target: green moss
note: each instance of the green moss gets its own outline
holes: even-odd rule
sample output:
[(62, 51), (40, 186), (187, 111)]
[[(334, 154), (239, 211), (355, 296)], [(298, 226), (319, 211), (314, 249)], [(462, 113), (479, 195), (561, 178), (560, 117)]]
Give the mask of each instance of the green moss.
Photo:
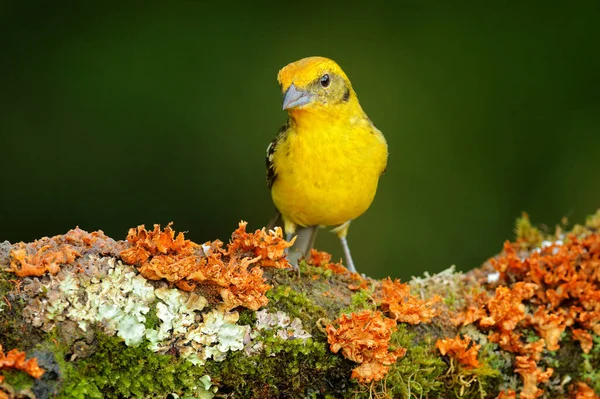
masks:
[(321, 331), (316, 328), (318, 318), (326, 317), (326, 313), (324, 309), (314, 304), (306, 294), (295, 290), (290, 286), (280, 285), (266, 293), (269, 299), (269, 303), (268, 307), (270, 311), (282, 311), (288, 314), (292, 319), (298, 317), (303, 323), (304, 328), (313, 335), (317, 334)]
[(525, 334), (525, 339), (527, 343), (533, 343), (538, 341), (541, 339), (539, 335), (537, 335), (536, 331), (532, 329), (523, 329), (523, 333)]
[(487, 342), (489, 343), (483, 344), (479, 352), (479, 358), (484, 360), (487, 365), (494, 370), (504, 370), (510, 365), (510, 361), (511, 360), (500, 355), (505, 352), (499, 352), (499, 346), (495, 343), (491, 343)]
[[(17, 277), (13, 274), (5, 271), (3, 266), (9, 266), (7, 265), (0, 265), (0, 298), (3, 297), (13, 290), (15, 284), (8, 281)], [(0, 306), (6, 306), (5, 302), (4, 305), (0, 304)]]
[(13, 296), (11, 294), (15, 287), (15, 283), (8, 281), (13, 280), (17, 278), (14, 274), (3, 271), (4, 267), (0, 263), (0, 320), (1, 320), (3, 313), (10, 311), (13, 306), (14, 298), (12, 302), (8, 298)]
[[(496, 393), (496, 389), (502, 381), (502, 375), (497, 367), (502, 364), (504, 364), (504, 360), (498, 356), (496, 352), (488, 350), (480, 350), (478, 358), (480, 366), (476, 368), (466, 368), (451, 359), (450, 367), (444, 376), (445, 386), (455, 397), (474, 398), (486, 398), (489, 394)], [(492, 388), (493, 392), (487, 392)]]
[(308, 275), (313, 276), (311, 275), (316, 275), (320, 276), (324, 278), (330, 278), (334, 275), (333, 271), (325, 267), (315, 266), (308, 265), (304, 260), (299, 263), (300, 273), (304, 276)]
[(146, 319), (144, 324), (147, 329), (151, 329), (154, 330), (158, 329), (161, 322), (162, 321), (158, 318), (157, 313), (156, 302), (148, 306), (151, 308), (150, 309), (146, 315), (145, 314)]
[(366, 309), (375, 310), (377, 306), (370, 292), (361, 288), (360, 290), (355, 293), (351, 296), (351, 304), (349, 307), (342, 309), (340, 313), (344, 313), (347, 314), (359, 312)]
[(391, 366), (385, 379), (362, 389), (359, 396), (364, 397), (399, 398), (418, 398), (435, 397), (448, 399), (453, 398), (484, 398), (496, 392), (496, 388), (501, 381), (501, 375), (498, 368), (506, 364), (492, 349), (492, 345), (484, 350), (480, 351), (479, 359), (481, 367), (472, 369), (466, 368), (451, 360), (447, 363), (442, 359), (434, 345), (434, 338), (425, 336), (417, 338), (415, 333), (410, 331), (418, 328), (399, 325), (397, 330), (392, 336), (391, 342), (393, 347), (403, 347), (407, 348), (406, 356)]
[(543, 234), (541, 233), (539, 229), (533, 226), (530, 221), (529, 216), (524, 212), (521, 217), (516, 220), (515, 227), (515, 232), (517, 240), (524, 249), (533, 248), (540, 246), (544, 238)]
[(589, 354), (582, 354), (582, 361), (579, 370), (583, 381), (587, 383), (595, 392), (600, 392), (600, 336), (593, 334), (593, 347)]
[(435, 394), (435, 398), (444, 396), (436, 396), (443, 384), (439, 379), (446, 367), (444, 363), (434, 351), (432, 342), (426, 339), (416, 339), (416, 334), (409, 331), (407, 325), (401, 324), (391, 338), (391, 350), (400, 347), (408, 348), (406, 355), (391, 366), (386, 378), (369, 386), (360, 386), (359, 397), (404, 398), (425, 398)]
[(256, 312), (252, 310), (243, 308), (239, 312), (239, 319), (237, 324), (242, 325), (252, 325), (255, 323), (256, 319)]
[[(127, 347), (120, 338), (106, 336), (102, 333), (97, 333), (98, 347), (94, 354), (88, 358), (73, 362), (62, 362), (61, 367), (65, 374), (68, 383), (57, 398), (100, 398), (145, 397), (162, 397), (172, 392), (181, 392), (196, 385), (196, 381), (205, 374), (203, 368), (195, 366), (184, 360), (173, 356), (154, 353), (146, 348), (144, 343), (138, 347)], [(58, 359), (64, 358), (64, 353), (55, 353)]]
[(6, 378), (4, 383), (10, 386), (17, 392), (29, 389), (32, 387), (35, 381), (33, 377), (30, 376), (26, 373), (18, 370), (10, 369), (3, 369), (0, 373), (2, 375)]
[(214, 382), (221, 386), (219, 391), (228, 393), (230, 397), (246, 398), (290, 397), (288, 398), (319, 397), (312, 395), (321, 392), (328, 392), (336, 397), (346, 391), (351, 370), (351, 364), (343, 359), (330, 353), (326, 343), (309, 339), (305, 341), (299, 340), (286, 340), (273, 336), (272, 332), (265, 332), (260, 339), (264, 345), (264, 349), (260, 354), (253, 356), (248, 356), (242, 352), (231, 352), (224, 363), (210, 363), (206, 365), (207, 373), (212, 377)]
[(23, 318), (23, 309), (25, 306), (25, 301), (22, 296), (18, 294), (15, 289), (15, 283), (8, 280), (19, 280), (20, 278), (13, 274), (0, 269), (0, 337), (2, 337), (0, 343), (6, 351), (15, 348), (22, 350), (27, 351), (33, 347), (42, 340), (44, 333), (40, 330), (34, 327)]

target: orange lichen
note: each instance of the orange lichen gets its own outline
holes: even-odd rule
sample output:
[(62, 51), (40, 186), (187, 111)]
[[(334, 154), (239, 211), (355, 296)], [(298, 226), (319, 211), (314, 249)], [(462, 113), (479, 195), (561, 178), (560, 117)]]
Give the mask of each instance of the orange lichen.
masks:
[(539, 306), (537, 310), (533, 316), (529, 317), (529, 321), (534, 325), (539, 334), (546, 342), (546, 348), (550, 351), (555, 351), (560, 348), (559, 343), (562, 332), (564, 331), (566, 327), (564, 314), (550, 314), (546, 308)]
[(520, 399), (534, 399), (539, 397), (543, 394), (543, 390), (538, 387), (538, 383), (542, 383), (548, 381), (554, 371), (551, 367), (544, 371), (543, 371), (537, 367), (535, 360), (527, 356), (516, 356), (515, 361), (515, 372), (521, 375), (523, 379), (523, 388), (520, 394)]
[(319, 251), (315, 249), (311, 249), (309, 257), (306, 262), (310, 265), (315, 266), (324, 266), (329, 263), (331, 262), (331, 258), (332, 258), (331, 254), (328, 253), (323, 251)]
[(472, 297), (467, 297), (468, 304), (466, 310), (458, 312), (451, 318), (451, 322), (456, 326), (466, 326), (475, 322), (485, 317), (487, 317), (487, 313), (484, 307), (489, 299), (488, 293), (484, 291), (476, 294)]
[[(569, 329), (574, 340), (579, 340), (583, 353), (589, 353), (593, 347), (592, 332), (600, 333), (600, 234), (589, 232), (581, 236), (570, 235), (564, 240), (529, 251), (518, 243), (505, 242), (503, 254), (489, 261), (501, 275), (501, 280), (507, 284), (496, 289), (496, 295), (482, 307), (469, 308), (457, 317), (456, 323), (479, 320), (479, 326), (490, 330), (489, 341), (498, 343), (501, 348), (516, 354), (515, 371), (522, 376), (524, 386), (519, 397), (526, 399), (539, 397), (544, 392), (537, 385), (548, 380), (554, 371), (550, 368), (544, 370), (538, 366), (542, 350), (557, 351), (564, 331)], [(534, 328), (541, 339), (526, 344), (522, 335), (526, 328)], [(481, 315), (481, 308), (487, 315)]]
[(13, 272), (20, 277), (29, 276), (41, 276), (46, 273), (55, 274), (60, 270), (60, 265), (73, 262), (80, 254), (68, 245), (61, 245), (58, 249), (52, 250), (50, 245), (43, 246), (34, 255), (28, 255), (25, 244), (19, 243), (17, 248), (12, 249), (10, 254), (11, 260), (9, 271)]
[[(331, 255), (325, 252), (318, 251), (314, 249), (311, 249), (309, 257), (307, 261), (309, 265), (326, 268), (332, 271), (336, 274), (345, 274), (350, 272), (347, 268), (342, 265), (341, 262), (335, 263), (331, 262)], [(356, 273), (352, 273), (352, 274), (361, 277)]]
[(583, 382), (579, 382), (572, 384), (569, 388), (569, 399), (600, 399), (600, 395), (596, 394), (593, 389)]
[(15, 244), (9, 254), (10, 262), (10, 267), (6, 270), (15, 274), (20, 277), (31, 276), (41, 276), (47, 273), (54, 274), (58, 273), (62, 265), (73, 263), (81, 254), (84, 250), (88, 251), (92, 249), (99, 253), (109, 253), (116, 252), (119, 246), (116, 242), (106, 237), (102, 231), (89, 233), (77, 228), (64, 235), (55, 236), (51, 238), (45, 237), (32, 243), (26, 244), (22, 242)]
[(362, 289), (366, 290), (370, 289), (369, 288), (368, 280), (364, 278), (360, 275), (357, 273), (352, 273), (350, 277), (355, 283), (352, 283), (348, 284), (348, 288), (353, 291), (357, 291)]
[(160, 225), (155, 224), (153, 231), (147, 231), (143, 225), (130, 229), (127, 236), (127, 240), (131, 247), (121, 252), (121, 257), (124, 262), (131, 264), (139, 263), (143, 264), (148, 261), (150, 257), (157, 257), (157, 261), (160, 256), (182, 257), (193, 254), (194, 249), (198, 247), (198, 245), (184, 238), (184, 234), (181, 231), (175, 238), (175, 232), (171, 227), (172, 221), (161, 232)]
[(495, 398), (498, 399), (516, 399), (516, 392), (513, 390), (509, 390), (505, 391), (501, 391), (497, 397)]
[(10, 369), (10, 368), (22, 371), (35, 378), (39, 378), (46, 372), (38, 365), (36, 357), (26, 360), (26, 353), (17, 349), (12, 349), (6, 355), (3, 351), (2, 345), (0, 345), (0, 370), (5, 369)]
[(479, 322), (480, 327), (489, 327), (493, 326), (503, 331), (510, 331), (514, 329), (520, 321), (525, 318), (525, 307), (521, 301), (529, 298), (533, 295), (536, 285), (522, 282), (517, 282), (512, 289), (504, 286), (497, 287), (495, 296), (488, 301), (486, 306), (490, 316), (482, 318)]
[(579, 341), (583, 352), (587, 354), (592, 350), (593, 346), (593, 339), (591, 334), (587, 331), (583, 329), (572, 329), (573, 339)]
[(540, 355), (545, 346), (545, 341), (542, 339), (525, 344), (523, 342), (522, 335), (520, 332), (512, 331), (507, 332), (491, 332), (488, 337), (491, 342), (498, 343), (501, 349), (518, 354), (528, 356), (537, 361), (540, 357)]
[(475, 322), (487, 316), (487, 312), (481, 307), (470, 306), (464, 312), (459, 312), (456, 316), (451, 319), (452, 323), (457, 326), (466, 326)]
[(160, 225), (155, 224), (153, 231), (147, 231), (144, 225), (129, 229), (127, 240), (131, 246), (120, 253), (123, 262), (133, 265), (139, 264), (140, 273), (148, 279), (153, 280), (165, 279), (170, 282), (176, 282), (182, 280), (195, 270), (198, 261), (199, 245), (184, 238), (184, 234), (180, 232), (176, 237), (170, 223), (161, 232)]
[(469, 368), (475, 368), (480, 366), (477, 356), (481, 345), (475, 344), (471, 345), (472, 341), (470, 337), (466, 336), (463, 340), (459, 335), (454, 338), (436, 340), (436, 346), (443, 356), (448, 355), (456, 360), (461, 364)]
[(395, 321), (413, 324), (418, 324), (422, 322), (427, 323), (431, 322), (432, 318), (440, 314), (441, 310), (434, 307), (436, 303), (441, 302), (441, 298), (436, 295), (432, 298), (427, 300), (422, 300), (410, 294), (410, 288), (408, 284), (402, 283), (398, 280), (393, 281), (389, 278), (382, 280), (381, 290), (378, 294), (378, 303), (383, 311), (390, 315)]
[(284, 250), (292, 244), (283, 240), (281, 230), (277, 229), (267, 233), (264, 229), (251, 233), (246, 233), (246, 222), (241, 222), (226, 249), (223, 249), (223, 243), (218, 240), (200, 245), (184, 238), (183, 233), (175, 234), (170, 223), (162, 232), (159, 225), (155, 225), (153, 231), (147, 231), (143, 225), (129, 230), (127, 241), (131, 246), (120, 253), (123, 262), (137, 266), (142, 276), (151, 280), (165, 279), (184, 291), (192, 291), (200, 284), (216, 286), (227, 310), (240, 306), (256, 310), (268, 303), (265, 293), (272, 287), (263, 280), (263, 271), (259, 266), (283, 268), (289, 266)]
[[(545, 323), (552, 322), (558, 330), (568, 327), (572, 329), (583, 328), (600, 334), (600, 234), (594, 233), (581, 238), (571, 235), (565, 243), (555, 243), (530, 253), (525, 257), (518, 253), (515, 245), (508, 242), (504, 244), (504, 253), (497, 258), (491, 260), (492, 265), (502, 274), (505, 280), (517, 280), (535, 283), (538, 287), (530, 301), (532, 305), (536, 305), (543, 308), (544, 315), (540, 317), (533, 317), (530, 321), (539, 331), (543, 329)], [(559, 348), (558, 340), (552, 347)]]
[(406, 353), (406, 348), (398, 348), (389, 352), (390, 339), (392, 334), (396, 329), (396, 321), (386, 318), (379, 312), (373, 312), (368, 309), (359, 313), (353, 313), (349, 315), (344, 314), (333, 323), (339, 325), (338, 329), (329, 324), (326, 328), (331, 351), (335, 353), (341, 350), (343, 355), (348, 359), (361, 364), (352, 371), (352, 377), (363, 383), (381, 380), (389, 370), (389, 366), (393, 364)]
[[(520, 398), (527, 399), (537, 398), (543, 391), (538, 388), (538, 383), (545, 382), (553, 372), (551, 368), (543, 371), (536, 366), (547, 343), (550, 350), (556, 350), (560, 336), (565, 327), (564, 318), (546, 312), (541, 308), (532, 316), (527, 314), (524, 302), (532, 299), (539, 288), (538, 284), (523, 281), (519, 281), (509, 286), (501, 286), (496, 288), (495, 295), (486, 301), (482, 307), (476, 307), (472, 306), (455, 318), (455, 324), (466, 324), (477, 321), (480, 328), (490, 329), (488, 338), (491, 342), (495, 342), (504, 350), (518, 354), (515, 372), (522, 376), (524, 386), (520, 394)], [(519, 330), (520, 325), (533, 325), (543, 338), (533, 342), (525, 343)]]
[(288, 242), (283, 238), (283, 233), (281, 227), (276, 227), (267, 233), (265, 227), (261, 230), (257, 230), (253, 233), (247, 233), (246, 228), (247, 222), (242, 221), (232, 235), (226, 254), (230, 255), (235, 252), (239, 251), (252, 253), (256, 257), (260, 257), (261, 266), (265, 267), (288, 268), (291, 266), (287, 259), (285, 250), (293, 245), (295, 238)]

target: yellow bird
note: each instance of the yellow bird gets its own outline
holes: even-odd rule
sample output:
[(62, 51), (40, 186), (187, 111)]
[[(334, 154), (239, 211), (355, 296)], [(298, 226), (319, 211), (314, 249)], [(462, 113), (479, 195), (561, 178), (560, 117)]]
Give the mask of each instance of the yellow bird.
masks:
[(288, 240), (296, 233), (298, 225), (302, 228), (289, 256), (296, 267), (298, 259), (307, 255), (315, 239), (317, 228), (321, 226), (334, 226), (333, 230), (340, 238), (348, 269), (356, 271), (346, 238), (350, 222), (365, 212), (371, 204), (375, 195), (379, 178), (386, 169), (388, 153), (387, 144), (383, 135), (373, 124), (362, 109), (348, 77), (334, 61), (323, 57), (308, 57), (287, 65), (279, 71), (278, 79), (283, 95), (283, 109), (287, 111), (290, 118), (267, 148), (267, 181), (275, 205), (280, 214)]

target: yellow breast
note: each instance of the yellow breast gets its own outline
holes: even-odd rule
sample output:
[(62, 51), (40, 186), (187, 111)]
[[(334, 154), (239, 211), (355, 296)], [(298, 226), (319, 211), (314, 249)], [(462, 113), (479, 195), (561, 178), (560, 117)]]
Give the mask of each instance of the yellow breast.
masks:
[(287, 220), (302, 226), (322, 225), (327, 226), (335, 226), (356, 218), (366, 211), (372, 202), (377, 188), (379, 178), (387, 164), (387, 145), (381, 132), (379, 132), (364, 115), (343, 121), (312, 117), (302, 117), (291, 121), (288, 131), (278, 144), (273, 157), (274, 168), (277, 176), (272, 187), (272, 198), (277, 208)]

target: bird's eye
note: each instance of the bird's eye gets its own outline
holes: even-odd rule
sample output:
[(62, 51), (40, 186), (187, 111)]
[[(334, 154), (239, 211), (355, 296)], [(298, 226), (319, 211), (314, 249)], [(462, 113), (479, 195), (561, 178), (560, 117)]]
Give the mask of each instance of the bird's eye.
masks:
[(320, 79), (320, 83), (322, 87), (327, 88), (330, 84), (330, 78), (328, 74), (324, 74)]

